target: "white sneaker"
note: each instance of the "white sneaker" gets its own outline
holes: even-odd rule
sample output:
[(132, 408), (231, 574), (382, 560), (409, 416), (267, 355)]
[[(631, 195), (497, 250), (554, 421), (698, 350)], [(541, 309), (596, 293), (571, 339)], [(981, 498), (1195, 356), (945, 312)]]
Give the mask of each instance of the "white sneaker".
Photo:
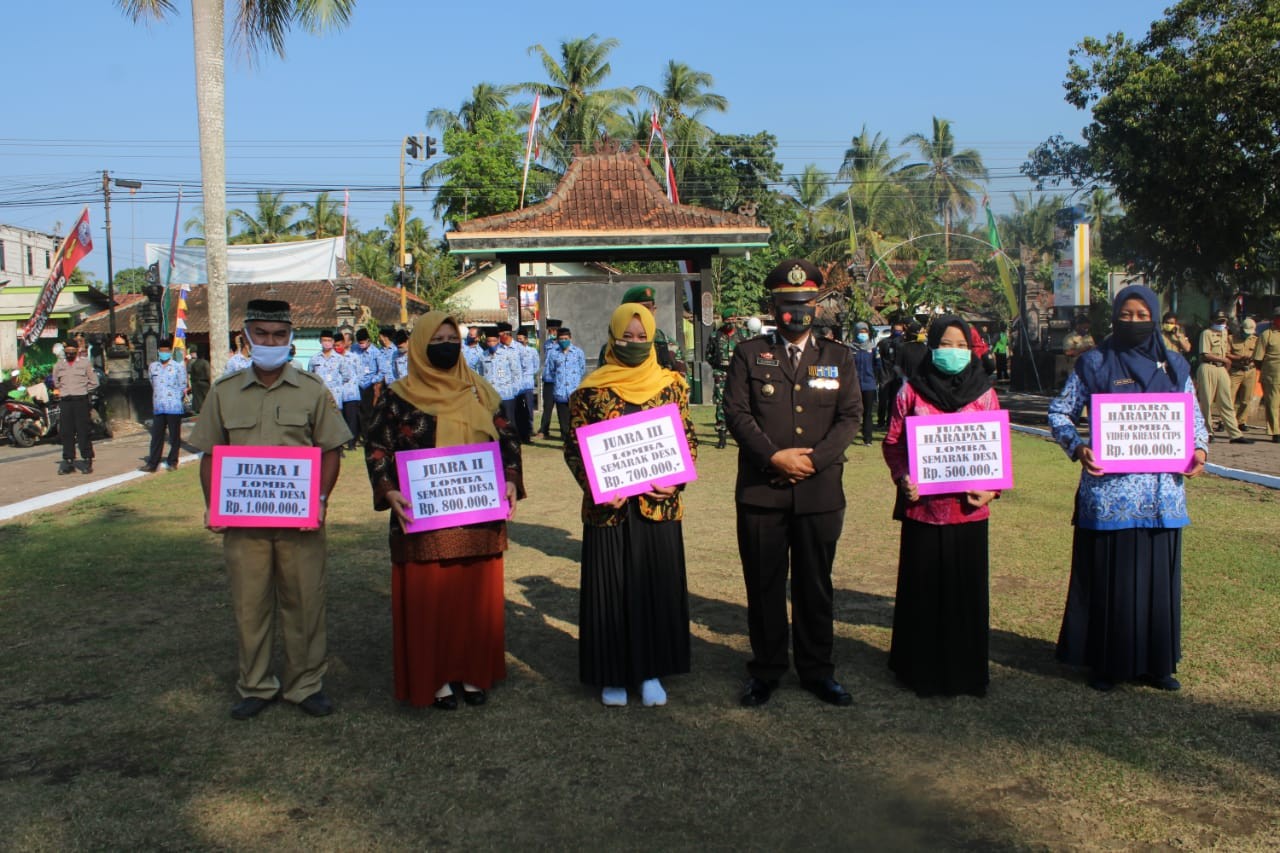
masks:
[(627, 705), (627, 690), (623, 687), (605, 687), (602, 691), (601, 698), (602, 704), (607, 707), (623, 707)]
[(644, 706), (649, 707), (662, 706), (666, 704), (667, 700), (667, 695), (658, 678), (655, 678), (644, 681), (641, 686), (642, 690), (642, 698)]
[(170, 471), (175, 470), (176, 466), (171, 465), (165, 462), (160, 465), (161, 470), (166, 471)]

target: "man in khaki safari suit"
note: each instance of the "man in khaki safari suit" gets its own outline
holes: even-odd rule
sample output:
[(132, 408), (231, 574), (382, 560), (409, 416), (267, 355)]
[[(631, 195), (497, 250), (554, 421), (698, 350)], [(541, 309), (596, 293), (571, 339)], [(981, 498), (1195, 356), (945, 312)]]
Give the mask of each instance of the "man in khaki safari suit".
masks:
[[(238, 634), (239, 670), (237, 689), (241, 697), (230, 710), (236, 720), (250, 720), (280, 696), (313, 716), (326, 716), (335, 710), (332, 701), (321, 691), (327, 653), (325, 623), (325, 504), (338, 479), (342, 445), (352, 437), (324, 381), (289, 364), (292, 327), (289, 304), (272, 300), (252, 300), (246, 307), (245, 335), (252, 344), (252, 366), (221, 377), (211, 389), (189, 441), (205, 453), (201, 463), (201, 480), (207, 507), (213, 490), (212, 450), (217, 445), (320, 447), (321, 456), (319, 528), (208, 528), (222, 535)], [(270, 670), (275, 611), (278, 607), (284, 643), (283, 684)]]

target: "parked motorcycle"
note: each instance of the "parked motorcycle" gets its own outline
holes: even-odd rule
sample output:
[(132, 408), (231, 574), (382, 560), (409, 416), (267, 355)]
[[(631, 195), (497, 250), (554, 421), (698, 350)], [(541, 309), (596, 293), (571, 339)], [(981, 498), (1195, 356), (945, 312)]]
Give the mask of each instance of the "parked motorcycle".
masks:
[[(46, 438), (57, 438), (60, 420), (60, 403), (56, 398), (49, 401), (6, 399), (4, 403), (4, 413), (0, 423), (0, 439), (7, 438), (16, 446), (27, 448)], [(95, 390), (90, 396), (90, 439), (110, 438), (112, 434), (103, 396)]]

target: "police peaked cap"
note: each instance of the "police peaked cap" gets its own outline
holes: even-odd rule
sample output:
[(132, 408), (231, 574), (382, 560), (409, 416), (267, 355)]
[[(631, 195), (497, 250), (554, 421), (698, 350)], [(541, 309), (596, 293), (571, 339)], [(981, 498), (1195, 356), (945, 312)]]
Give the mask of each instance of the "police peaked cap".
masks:
[(815, 297), (823, 284), (823, 273), (812, 263), (803, 259), (786, 259), (777, 265), (766, 277), (763, 283), (775, 299), (780, 299), (806, 301)]
[(292, 325), (290, 306), (288, 302), (280, 300), (255, 299), (249, 301), (246, 306), (245, 321), (281, 322)]

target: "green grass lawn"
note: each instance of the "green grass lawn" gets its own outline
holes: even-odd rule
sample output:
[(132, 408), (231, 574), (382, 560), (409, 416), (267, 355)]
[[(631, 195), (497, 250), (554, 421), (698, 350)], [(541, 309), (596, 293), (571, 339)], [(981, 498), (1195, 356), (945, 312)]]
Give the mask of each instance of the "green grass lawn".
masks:
[[(788, 680), (765, 708), (747, 711), (736, 704), (747, 651), (745, 601), (735, 543), (732, 499), (736, 452), (704, 444), (685, 522), (693, 638), (693, 673), (667, 681), (668, 707), (605, 709), (577, 681), (578, 491), (555, 448), (539, 445), (525, 455), (529, 500), (520, 505), (506, 562), (508, 680), (492, 691), (488, 706), (449, 714), (400, 707), (391, 699), (389, 581), (385, 515), (373, 514), (362, 460), (350, 456), (329, 514), (329, 691), (340, 713), (319, 721), (281, 704), (250, 723), (233, 722), (235, 638), (218, 537), (203, 531), (195, 465), (0, 527), (0, 846), (8, 849), (375, 848), (783, 848), (956, 849), (1169, 848), (1276, 849), (1280, 844), (1280, 555), (1276, 535), (1280, 494), (1207, 476), (1189, 484), (1193, 522), (1185, 538), (1182, 691), (1173, 695), (1130, 686), (1100, 695), (1052, 659), (1070, 559), (1070, 510), (1078, 470), (1048, 441), (1015, 435), (1015, 488), (995, 505), (991, 525), (992, 681), (988, 697), (922, 700), (895, 685), (886, 667), (899, 531), (890, 517), (892, 493), (878, 447), (849, 449), (846, 524), (835, 571), (838, 675), (856, 696), (850, 710), (823, 706)], [(710, 407), (694, 416), (709, 436)]]

